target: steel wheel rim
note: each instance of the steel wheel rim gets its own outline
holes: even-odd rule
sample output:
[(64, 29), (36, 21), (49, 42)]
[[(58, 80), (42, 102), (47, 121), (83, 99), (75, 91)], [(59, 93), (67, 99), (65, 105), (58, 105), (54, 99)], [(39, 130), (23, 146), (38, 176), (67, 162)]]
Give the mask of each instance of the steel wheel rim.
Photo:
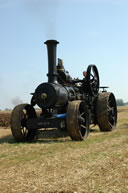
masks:
[(73, 139), (71, 140), (85, 140), (83, 139), (87, 138), (89, 131), (88, 115), (85, 103), (83, 101), (77, 100), (79, 101), (73, 101), (69, 103), (67, 111), (66, 124), (67, 122), (67, 129), (71, 138)]
[(111, 94), (108, 100), (107, 110), (108, 112), (109, 123), (111, 127), (115, 126), (117, 122), (117, 111), (116, 102), (114, 96)]
[(87, 80), (89, 87), (88, 85), (88, 90), (92, 96), (97, 96), (99, 89), (99, 74), (96, 66), (94, 65), (89, 65), (89, 66), (87, 70)]
[[(84, 137), (87, 131), (86, 122), (86, 114), (84, 108), (83, 109), (82, 104), (81, 102), (78, 110), (78, 117), (79, 127), (79, 131), (82, 137)], [(82, 122), (83, 119), (83, 124)]]

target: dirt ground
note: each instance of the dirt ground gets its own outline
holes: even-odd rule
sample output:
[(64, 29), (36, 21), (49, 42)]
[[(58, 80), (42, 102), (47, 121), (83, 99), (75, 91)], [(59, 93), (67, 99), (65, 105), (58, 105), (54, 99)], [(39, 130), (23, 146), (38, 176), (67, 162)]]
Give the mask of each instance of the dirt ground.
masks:
[[(16, 143), (12, 137), (9, 125), (3, 125), (0, 130), (0, 180), (0, 192), (3, 193), (74, 193), (128, 193), (128, 107), (118, 108), (118, 121), (117, 128), (112, 132), (100, 132), (97, 127), (92, 130), (86, 140), (81, 142), (73, 142), (65, 133), (55, 130), (47, 131), (43, 131), (39, 134), (39, 138), (36, 142), (30, 143)], [(5, 122), (10, 119), (6, 118)], [(0, 117), (4, 117), (3, 113)], [(5, 117), (9, 117), (8, 113)], [(0, 118), (1, 121), (4, 118)]]

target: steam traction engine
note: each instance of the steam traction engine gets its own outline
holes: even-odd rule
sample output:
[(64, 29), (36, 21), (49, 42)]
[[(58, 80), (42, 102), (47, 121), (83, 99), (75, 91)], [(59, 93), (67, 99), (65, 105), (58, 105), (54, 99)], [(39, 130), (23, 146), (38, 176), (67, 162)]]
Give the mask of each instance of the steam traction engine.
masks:
[[(84, 77), (83, 79), (72, 79), (68, 72), (65, 70), (61, 59), (58, 59), (58, 63), (56, 66), (56, 47), (59, 42), (55, 40), (49, 40), (44, 43), (47, 45), (48, 55), (48, 82), (42, 83), (36, 88), (31, 100), (31, 104), (22, 104), (18, 105), (13, 109), (11, 117), (11, 127), (12, 133), (16, 141), (32, 141), (34, 138), (38, 130), (44, 128), (58, 128), (67, 130), (72, 140), (83, 140), (88, 137), (89, 131), (89, 125), (91, 124), (98, 125), (101, 131), (111, 131), (115, 128), (117, 121), (117, 110), (116, 101), (113, 93), (105, 91), (105, 87), (99, 87), (99, 76), (97, 68), (95, 65), (89, 65), (86, 72), (83, 73)], [(38, 117), (34, 108), (35, 105), (38, 105), (41, 109), (41, 113)], [(103, 88), (103, 92), (99, 92), (99, 88)]]

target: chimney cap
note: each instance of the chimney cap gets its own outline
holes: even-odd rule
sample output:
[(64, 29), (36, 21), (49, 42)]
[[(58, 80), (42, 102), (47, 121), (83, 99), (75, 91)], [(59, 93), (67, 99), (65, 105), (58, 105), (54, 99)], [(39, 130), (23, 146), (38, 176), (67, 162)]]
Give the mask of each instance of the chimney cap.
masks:
[(47, 41), (43, 43), (45, 44), (58, 44), (60, 43), (56, 40), (47, 40)]

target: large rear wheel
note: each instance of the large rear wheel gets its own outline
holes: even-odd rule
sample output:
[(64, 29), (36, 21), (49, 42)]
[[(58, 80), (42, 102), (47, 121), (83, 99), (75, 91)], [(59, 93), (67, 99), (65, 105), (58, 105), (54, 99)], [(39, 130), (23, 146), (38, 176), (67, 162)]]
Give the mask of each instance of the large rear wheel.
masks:
[(69, 103), (67, 111), (67, 115), (66, 119), (67, 129), (72, 140), (76, 140), (80, 141), (86, 139), (88, 135), (89, 131), (89, 120), (87, 111), (85, 103), (83, 101), (77, 100), (78, 101), (73, 101)]
[(98, 124), (101, 131), (111, 131), (115, 128), (117, 121), (117, 111), (116, 100), (114, 94), (109, 92), (102, 92), (104, 93), (100, 93), (98, 97), (96, 109), (97, 124)]
[(12, 135), (14, 136), (15, 140), (19, 142), (32, 141), (34, 138), (36, 134), (36, 130), (34, 129), (28, 129), (27, 126), (27, 121), (29, 118), (33, 118), (37, 117), (36, 114), (35, 110), (34, 109), (31, 105), (27, 104), (19, 104), (21, 105), (17, 105), (13, 110), (11, 116), (11, 127)]

